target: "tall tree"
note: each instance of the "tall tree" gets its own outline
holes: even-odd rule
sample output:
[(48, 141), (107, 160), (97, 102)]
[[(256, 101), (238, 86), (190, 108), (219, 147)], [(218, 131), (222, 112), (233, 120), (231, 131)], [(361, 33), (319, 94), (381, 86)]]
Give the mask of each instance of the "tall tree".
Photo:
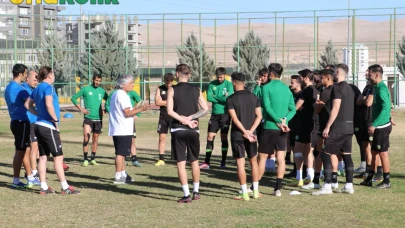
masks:
[(333, 64), (333, 65), (338, 64), (338, 59), (336, 55), (337, 50), (334, 50), (332, 40), (329, 40), (325, 48), (325, 50), (321, 56), (321, 60), (319, 61), (319, 65), (323, 68), (324, 68), (328, 65)]
[[(200, 82), (200, 76), (202, 79), (203, 84), (202, 87), (203, 91), (207, 90), (210, 79), (213, 75), (215, 70), (215, 65), (214, 61), (210, 58), (206, 52), (204, 43), (202, 43), (201, 52), (200, 49), (200, 45), (196, 37), (193, 32), (186, 40), (183, 46), (177, 46), (177, 56), (178, 54), (180, 64), (187, 64), (190, 68), (191, 72), (191, 76), (190, 81), (193, 82)], [(202, 69), (202, 76), (200, 73), (200, 66)], [(200, 61), (202, 56), (202, 62)]]
[[(109, 20), (104, 22), (104, 23), (100, 30), (92, 33), (89, 41), (85, 41), (86, 52), (81, 56), (79, 64), (79, 73), (83, 84), (88, 83), (89, 73), (89, 55), (90, 53), (90, 68), (91, 70), (90, 77), (95, 74), (101, 74), (105, 82), (114, 82), (118, 76), (126, 73), (126, 67), (128, 67), (128, 73), (136, 77), (138, 76), (137, 66), (138, 65), (132, 49), (127, 50), (123, 39), (119, 39), (118, 33), (116, 30), (113, 22)], [(110, 83), (109, 86), (106, 86), (108, 90), (112, 88)]]
[[(55, 87), (59, 93), (62, 88), (71, 80), (71, 77), (74, 77), (73, 70), (73, 61), (72, 54), (69, 50), (65, 37), (60, 36), (55, 32), (42, 38), (40, 47), (37, 51), (38, 62), (40, 66), (47, 66), (52, 67), (55, 74)], [(35, 67), (39, 69), (39, 66)]]
[(239, 71), (247, 76), (247, 81), (249, 81), (247, 84), (248, 88), (252, 88), (255, 78), (258, 74), (259, 70), (269, 65), (269, 58), (270, 52), (269, 48), (265, 45), (260, 37), (256, 35), (253, 31), (249, 31), (244, 37), (234, 44), (233, 51), (233, 58), (237, 63), (238, 59), (238, 42), (239, 44), (239, 65), (240, 69)]
[(402, 75), (403, 80), (404, 79), (405, 73), (405, 36), (403, 36), (402, 39), (401, 43), (399, 45), (399, 49), (400, 53), (397, 52), (396, 55), (396, 66), (397, 66), (399, 70)]

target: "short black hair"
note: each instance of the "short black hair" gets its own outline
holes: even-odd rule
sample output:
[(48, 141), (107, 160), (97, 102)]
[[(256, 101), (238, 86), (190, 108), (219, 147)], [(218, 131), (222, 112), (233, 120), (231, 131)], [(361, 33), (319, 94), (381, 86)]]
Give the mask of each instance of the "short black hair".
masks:
[(321, 75), (321, 70), (316, 70), (312, 71), (312, 74), (315, 75)]
[(102, 78), (101, 74), (97, 73), (98, 74), (94, 74), (92, 78), (92, 80), (95, 80), (97, 78), (103, 79)]
[(231, 75), (231, 79), (234, 81), (245, 82), (246, 78), (247, 77), (243, 74), (238, 72), (233, 72)]
[(300, 71), (297, 73), (303, 77), (303, 78), (306, 77), (311, 81), (313, 81), (313, 73), (312, 71), (308, 69), (305, 69)]
[(325, 68), (329, 68), (334, 70), (336, 67), (336, 66), (332, 64), (329, 64), (325, 66)]
[(340, 63), (342, 64), (337, 64), (336, 67), (337, 68), (343, 69), (345, 72), (347, 74), (349, 70), (348, 66), (346, 64)]
[(14, 78), (19, 76), (19, 74), (24, 74), (27, 69), (28, 69), (27, 66), (26, 66), (23, 64), (15, 64), (13, 67), (12, 71), (13, 75)]
[(335, 76), (333, 75), (335, 74), (334, 70), (330, 69), (325, 69), (321, 71), (321, 75), (323, 76), (326, 75), (330, 75), (332, 79), (333, 80)]
[(299, 76), (301, 75), (293, 75), (292, 74), (291, 79), (295, 79), (300, 85), (302, 89), (303, 87), (303, 82), (302, 77)]
[(224, 67), (220, 67), (215, 70), (215, 75), (218, 76), (222, 75), (226, 75), (226, 69)]
[(173, 81), (174, 79), (174, 75), (171, 73), (167, 73), (163, 76), (163, 80), (166, 81)]
[(267, 72), (268, 74), (268, 69), (269, 68), (265, 67), (259, 71), (259, 76), (264, 76)]
[(379, 73), (383, 74), (383, 68), (380, 66), (382, 65), (376, 64), (369, 66), (368, 70), (370, 71), (368, 72), (372, 72), (374, 73), (381, 72)]
[(176, 72), (181, 73), (186, 75), (190, 73), (190, 69), (188, 65), (184, 64), (180, 64), (176, 66)]
[(281, 64), (277, 63), (271, 63), (268, 67), (268, 74), (270, 75), (272, 73), (276, 76), (274, 77), (280, 78), (280, 77), (283, 72), (283, 68)]

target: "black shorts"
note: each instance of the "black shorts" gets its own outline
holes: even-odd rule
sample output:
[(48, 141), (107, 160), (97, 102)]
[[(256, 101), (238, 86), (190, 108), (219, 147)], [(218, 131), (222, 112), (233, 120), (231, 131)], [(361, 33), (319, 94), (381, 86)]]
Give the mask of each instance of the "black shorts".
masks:
[(208, 132), (211, 133), (217, 133), (219, 129), (221, 134), (226, 134), (228, 133), (231, 119), (228, 114), (211, 114), (211, 115), (208, 126)]
[(171, 121), (172, 121), (171, 119), (166, 117), (160, 116), (159, 119), (157, 131), (158, 134), (168, 134), (170, 126), (171, 126)]
[(10, 124), (10, 128), (14, 136), (14, 141), (15, 149), (18, 150), (25, 151), (27, 147), (29, 147), (30, 140), (29, 135), (30, 137), (30, 122), (28, 121), (13, 120)]
[(101, 134), (102, 132), (102, 120), (93, 120), (86, 118), (84, 118), (83, 125), (84, 128), (84, 125), (89, 125), (92, 131), (92, 133)]
[(231, 146), (232, 150), (233, 158), (237, 159), (238, 158), (245, 158), (247, 153), (247, 157), (250, 159), (256, 156), (257, 156), (257, 142), (253, 142), (253, 143), (246, 139), (242, 140), (233, 140), (231, 137)]
[(197, 131), (193, 130), (178, 130), (174, 132), (171, 132), (171, 143), (172, 159), (177, 161), (178, 162), (186, 161), (192, 162), (198, 160), (199, 155), (200, 151), (200, 145), (199, 134)]
[(256, 133), (257, 137), (259, 140), (260, 142), (261, 135), (262, 137), (263, 129), (263, 123), (261, 122), (256, 129)]
[(288, 138), (290, 147), (295, 147), (295, 141), (296, 143), (295, 139), (296, 141), (296, 136), (295, 132), (291, 131), (288, 133)]
[(374, 132), (372, 144), (371, 142), (371, 150), (378, 152), (388, 152), (388, 150), (390, 146), (389, 136), (392, 130), (392, 126), (390, 123), (390, 125), (384, 128), (376, 128)]
[(298, 125), (296, 133), (295, 141), (300, 143), (307, 144), (311, 143), (312, 142), (311, 138), (314, 127), (314, 123), (313, 120), (310, 120), (306, 121), (302, 121), (298, 123)]
[(329, 137), (324, 141), (324, 151), (331, 154), (338, 154), (341, 152), (351, 153), (352, 149), (352, 141), (353, 135), (351, 134), (347, 134), (329, 133)]
[(49, 157), (51, 153), (53, 157), (63, 156), (62, 147), (60, 136), (60, 132), (56, 130), (43, 126), (37, 125), (36, 124), (34, 128), (35, 130), (35, 134), (37, 137), (38, 141), (39, 155), (41, 156), (45, 156)]
[(29, 139), (30, 137), (30, 142), (33, 143), (34, 143), (38, 142), (37, 138), (35, 134), (35, 124), (33, 123), (31, 124), (30, 125), (30, 135)]
[(130, 156), (131, 152), (132, 140), (133, 136), (131, 135), (127, 135), (123, 136), (113, 136), (113, 141), (116, 155), (125, 156)]
[(288, 134), (279, 130), (269, 130), (265, 129), (264, 128), (262, 137), (260, 141), (258, 150), (260, 153), (273, 154), (275, 150), (276, 151), (286, 151), (287, 147), (287, 138)]

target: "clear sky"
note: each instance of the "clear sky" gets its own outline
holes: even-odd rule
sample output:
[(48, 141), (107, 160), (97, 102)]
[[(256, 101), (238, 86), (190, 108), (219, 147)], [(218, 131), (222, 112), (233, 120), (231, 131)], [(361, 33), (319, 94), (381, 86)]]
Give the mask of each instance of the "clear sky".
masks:
[[(334, 9), (347, 9), (348, 5), (348, 0), (259, 0), (118, 0), (120, 4), (118, 6), (106, 5), (90, 5), (89, 3), (82, 6), (83, 13), (86, 14), (137, 14), (170, 13), (181, 13), (232, 12), (249, 12), (272, 11), (286, 11), (309, 10)], [(351, 8), (382, 8), (405, 7), (405, 0), (351, 0)], [(79, 14), (80, 10), (79, 5), (68, 6), (64, 14)]]

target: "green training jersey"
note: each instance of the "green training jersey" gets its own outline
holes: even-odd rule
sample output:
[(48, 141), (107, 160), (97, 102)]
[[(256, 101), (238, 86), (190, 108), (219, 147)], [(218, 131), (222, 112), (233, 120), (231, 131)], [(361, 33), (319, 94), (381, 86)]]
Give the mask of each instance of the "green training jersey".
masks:
[(234, 91), (232, 83), (227, 80), (225, 80), (221, 83), (220, 84), (218, 80), (213, 80), (209, 85), (207, 93), (207, 100), (212, 103), (212, 114), (226, 114), (227, 112), (226, 105), (226, 101), (227, 97), (228, 97), (234, 93)]
[(390, 122), (391, 113), (391, 104), (390, 93), (388, 88), (384, 82), (379, 82), (375, 87), (374, 91), (374, 95), (372, 107), (372, 126), (376, 127), (385, 125), (386, 124)]
[(262, 87), (265, 85), (256, 85), (252, 93), (259, 99), (261, 107), (262, 113), (263, 115), (263, 108), (264, 104), (263, 106), (262, 91)]
[(88, 114), (83, 117), (93, 120), (101, 120), (101, 116), (102, 109), (101, 111), (102, 100), (107, 100), (108, 96), (108, 95), (104, 89), (100, 87), (95, 87), (92, 85), (90, 86), (86, 86), (80, 89), (80, 91), (76, 93), (76, 94), (72, 96), (71, 100), (73, 104), (77, 105), (78, 103), (77, 99), (81, 97), (83, 97), (85, 109), (89, 110), (89, 114)]
[[(131, 104), (133, 107), (140, 102), (141, 102), (141, 98), (140, 97), (137, 93), (136, 91), (129, 91), (127, 93), (130, 98), (131, 102)], [(106, 110), (109, 114), (110, 110), (110, 104), (112, 95), (118, 90), (113, 90), (110, 94), (106, 102)], [(139, 117), (141, 116), (141, 113), (139, 113), (135, 115)]]
[(273, 130), (279, 130), (277, 124), (282, 122), (281, 118), (286, 118), (286, 124), (295, 116), (296, 110), (293, 95), (291, 91), (288, 86), (284, 84), (281, 80), (272, 80), (263, 86), (262, 87), (263, 113), (264, 125), (264, 129)]

